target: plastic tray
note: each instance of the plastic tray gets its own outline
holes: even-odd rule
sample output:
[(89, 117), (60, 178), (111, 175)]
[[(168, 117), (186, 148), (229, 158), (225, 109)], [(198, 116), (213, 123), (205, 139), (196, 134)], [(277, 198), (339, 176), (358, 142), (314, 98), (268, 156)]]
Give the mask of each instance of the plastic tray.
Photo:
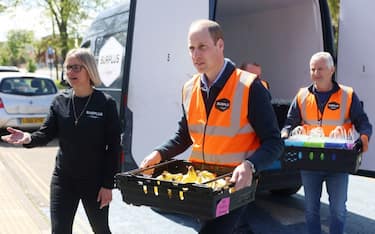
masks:
[(352, 149), (351, 150), (347, 149), (321, 148), (308, 147), (298, 146), (286, 146), (282, 158), (282, 164), (283, 168), (290, 169), (315, 170), (335, 172), (345, 172), (355, 174), (360, 166), (362, 158), (361, 150), (359, 146)]
[(234, 167), (213, 166), (213, 165), (191, 163), (183, 160), (173, 160), (171, 161), (162, 163), (156, 166), (152, 178), (141, 174), (142, 170), (135, 170), (117, 174), (116, 177), (116, 187), (121, 190), (123, 201), (129, 204), (149, 206), (170, 212), (180, 213), (204, 219), (212, 219), (226, 214), (235, 209), (247, 204), (255, 199), (255, 195), (257, 183), (257, 179), (254, 180), (251, 186), (231, 193), (228, 188), (215, 191), (211, 188), (200, 184), (185, 184), (160, 180), (154, 178), (162, 173), (162, 171), (166, 170), (172, 173), (186, 173), (188, 165), (193, 165), (196, 170), (207, 170), (215, 173), (219, 176), (232, 172)]

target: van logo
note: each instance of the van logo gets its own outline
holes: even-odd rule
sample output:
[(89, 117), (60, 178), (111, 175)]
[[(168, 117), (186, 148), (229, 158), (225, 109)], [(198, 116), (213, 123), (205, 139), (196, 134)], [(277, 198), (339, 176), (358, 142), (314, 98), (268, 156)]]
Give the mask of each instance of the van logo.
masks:
[(230, 101), (227, 99), (219, 99), (221, 100), (217, 100), (215, 103), (215, 108), (223, 112), (224, 111), (228, 109), (229, 109), (230, 105)]
[(328, 105), (328, 109), (332, 110), (336, 110), (340, 108), (340, 104), (336, 102), (331, 102), (326, 105)]

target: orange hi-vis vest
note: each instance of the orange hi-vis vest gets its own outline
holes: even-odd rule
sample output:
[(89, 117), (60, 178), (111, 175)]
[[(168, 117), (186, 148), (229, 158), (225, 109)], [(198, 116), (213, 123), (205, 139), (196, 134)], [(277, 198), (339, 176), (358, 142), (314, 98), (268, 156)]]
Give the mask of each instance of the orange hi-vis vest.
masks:
[(245, 159), (250, 157), (260, 145), (260, 141), (253, 128), (248, 120), (248, 105), (250, 86), (256, 77), (256, 75), (237, 69), (231, 75), (217, 97), (208, 116), (207, 115), (203, 97), (201, 92), (200, 81), (200, 75), (196, 75), (184, 85), (183, 92), (183, 104), (187, 120), (189, 132), (193, 143), (192, 152), (189, 161), (218, 165), (233, 166), (237, 166)]
[(331, 95), (324, 108), (323, 114), (321, 113), (318, 107), (314, 94), (309, 91), (307, 87), (300, 89), (297, 95), (297, 102), (301, 112), (302, 122), (303, 126), (308, 132), (312, 129), (318, 127), (322, 127), (325, 136), (329, 136), (332, 130), (333, 130), (338, 126), (343, 126), (347, 132), (352, 128), (352, 124), (349, 113), (352, 101), (353, 89), (350, 87), (339, 85), (340, 89), (336, 92)]

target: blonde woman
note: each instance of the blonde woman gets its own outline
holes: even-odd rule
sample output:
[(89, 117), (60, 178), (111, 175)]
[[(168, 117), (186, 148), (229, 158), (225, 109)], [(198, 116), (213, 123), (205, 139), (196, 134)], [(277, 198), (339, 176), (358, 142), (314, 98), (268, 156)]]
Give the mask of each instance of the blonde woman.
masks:
[(115, 100), (93, 87), (101, 84), (94, 57), (88, 50), (80, 48), (71, 50), (67, 55), (64, 65), (65, 72), (69, 83), (72, 88), (57, 95), (50, 107), (50, 114), (40, 129), (32, 134), (11, 128), (6, 129), (11, 133), (1, 138), (5, 141), (12, 144), (22, 144), (27, 148), (45, 145), (55, 138), (59, 138), (59, 150), (57, 154), (55, 167), (51, 182), (51, 196), (50, 204), (52, 233), (72, 233), (73, 221), (80, 199), (83, 205), (94, 233), (111, 233), (108, 224), (108, 214), (109, 204), (112, 199), (113, 178), (117, 168), (117, 163), (120, 150), (120, 127)]

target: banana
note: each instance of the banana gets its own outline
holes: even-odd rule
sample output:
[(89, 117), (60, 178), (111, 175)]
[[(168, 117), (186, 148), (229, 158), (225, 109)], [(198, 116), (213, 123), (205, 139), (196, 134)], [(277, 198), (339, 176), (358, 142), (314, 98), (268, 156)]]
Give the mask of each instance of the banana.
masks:
[(187, 174), (183, 175), (181, 182), (184, 183), (196, 183), (196, 182), (198, 179), (198, 177), (195, 171), (193, 166), (189, 166), (188, 169), (188, 170)]
[(156, 179), (161, 180), (170, 181), (174, 181), (178, 182), (181, 181), (183, 176), (182, 173), (173, 174), (168, 172), (169, 171), (163, 171), (163, 173), (157, 177), (156, 178)]
[(216, 178), (216, 175), (215, 174), (210, 172), (206, 170), (202, 170), (204, 171), (199, 171), (198, 174), (198, 176), (200, 180), (200, 181), (198, 182), (203, 183), (207, 181), (212, 180)]
[[(212, 180), (216, 178), (216, 174), (208, 171), (206, 170), (201, 171), (199, 170), (195, 170), (193, 166), (188, 166), (188, 171), (185, 175), (181, 173), (173, 174), (167, 171), (162, 171), (164, 172), (155, 179), (161, 180), (184, 183), (194, 183), (199, 184)], [(207, 184), (208, 187), (210, 187), (215, 190), (219, 190), (228, 186), (229, 184), (229, 180), (225, 179), (220, 179), (218, 180), (217, 180)], [(181, 195), (180, 193), (180, 197), (181, 199)]]

